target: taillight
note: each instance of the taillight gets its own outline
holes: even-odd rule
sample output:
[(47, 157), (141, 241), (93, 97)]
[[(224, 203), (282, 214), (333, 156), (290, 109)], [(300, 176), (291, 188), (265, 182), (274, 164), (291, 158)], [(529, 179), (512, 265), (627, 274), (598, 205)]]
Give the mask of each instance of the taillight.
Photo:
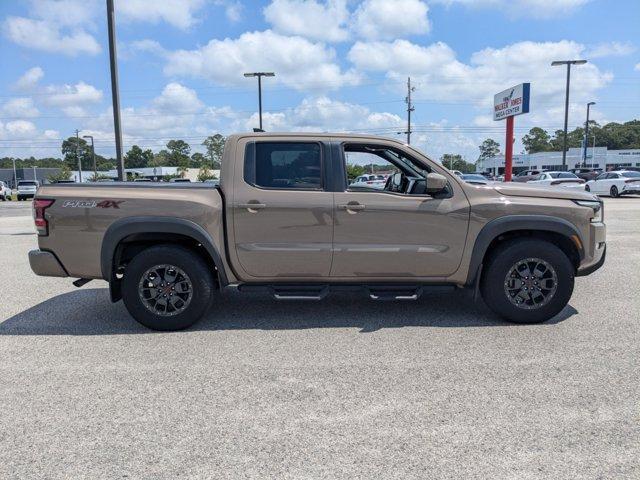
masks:
[(640, 180), (636, 179), (629, 179), (631, 180), (626, 180), (625, 183), (632, 183), (640, 181)]
[(48, 223), (45, 217), (45, 210), (53, 204), (55, 200), (45, 199), (34, 199), (33, 204), (33, 213), (35, 225), (37, 231), (39, 236), (44, 236), (48, 235)]

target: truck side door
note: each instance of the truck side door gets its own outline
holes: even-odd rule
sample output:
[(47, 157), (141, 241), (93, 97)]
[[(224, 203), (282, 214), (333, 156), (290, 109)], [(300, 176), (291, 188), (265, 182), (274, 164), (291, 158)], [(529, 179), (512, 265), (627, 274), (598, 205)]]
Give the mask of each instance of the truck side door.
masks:
[(443, 277), (454, 273), (458, 268), (462, 259), (469, 220), (469, 203), (462, 189), (452, 179), (449, 193), (441, 197), (424, 194), (401, 193), (390, 189), (390, 183), (402, 168), (405, 160), (419, 164), (414, 170), (416, 178), (422, 174), (421, 169), (438, 171), (429, 166), (426, 159), (420, 160), (415, 152), (400, 150), (397, 144), (346, 142), (334, 146), (342, 156), (343, 170), (348, 163), (347, 172), (362, 169), (390, 176), (385, 188), (359, 188), (345, 184), (344, 191), (335, 193), (335, 205), (334, 252), (331, 277), (372, 278), (391, 278)]
[(269, 137), (264, 139), (249, 138), (240, 140), (237, 147), (231, 204), (233, 228), (233, 248), (238, 264), (246, 276), (264, 279), (268, 277), (281, 279), (285, 277), (310, 278), (328, 277), (330, 270), (332, 255), (333, 217), (333, 193), (326, 188), (330, 157), (329, 144), (311, 139), (281, 139)]

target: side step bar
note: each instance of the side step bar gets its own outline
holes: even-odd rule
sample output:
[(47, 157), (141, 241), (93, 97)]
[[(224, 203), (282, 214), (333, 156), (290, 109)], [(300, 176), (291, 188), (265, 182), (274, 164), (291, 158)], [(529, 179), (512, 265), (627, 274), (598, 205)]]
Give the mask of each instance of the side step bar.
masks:
[(457, 288), (453, 285), (408, 285), (386, 284), (292, 284), (242, 284), (236, 286), (239, 292), (268, 292), (277, 300), (321, 300), (331, 292), (340, 291), (365, 291), (371, 299), (380, 301), (417, 300), (423, 293), (446, 292), (451, 292)]

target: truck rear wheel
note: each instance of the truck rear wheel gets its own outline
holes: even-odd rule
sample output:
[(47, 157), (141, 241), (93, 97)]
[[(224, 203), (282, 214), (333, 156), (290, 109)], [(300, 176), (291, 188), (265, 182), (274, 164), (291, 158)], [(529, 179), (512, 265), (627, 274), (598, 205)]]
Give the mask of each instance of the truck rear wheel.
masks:
[(215, 287), (212, 273), (201, 257), (186, 248), (166, 245), (148, 248), (134, 257), (125, 270), (122, 288), (122, 295), (125, 306), (134, 319), (150, 329), (167, 331), (184, 329), (194, 324), (205, 314), (212, 301)]
[(507, 320), (517, 323), (538, 323), (546, 321), (561, 312), (568, 302), (572, 294), (574, 285), (574, 268), (566, 254), (552, 243), (542, 240), (529, 239), (531, 240), (515, 239), (499, 246), (495, 253), (490, 255), (483, 272), (480, 287), (484, 301), (494, 312)]

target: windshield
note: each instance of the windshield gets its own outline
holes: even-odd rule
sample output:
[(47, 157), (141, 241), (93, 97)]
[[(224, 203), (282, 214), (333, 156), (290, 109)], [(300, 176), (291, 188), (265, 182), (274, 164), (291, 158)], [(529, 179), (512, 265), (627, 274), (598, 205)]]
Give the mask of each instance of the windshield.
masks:
[(620, 174), (624, 177), (627, 178), (640, 178), (640, 172), (630, 171)]

